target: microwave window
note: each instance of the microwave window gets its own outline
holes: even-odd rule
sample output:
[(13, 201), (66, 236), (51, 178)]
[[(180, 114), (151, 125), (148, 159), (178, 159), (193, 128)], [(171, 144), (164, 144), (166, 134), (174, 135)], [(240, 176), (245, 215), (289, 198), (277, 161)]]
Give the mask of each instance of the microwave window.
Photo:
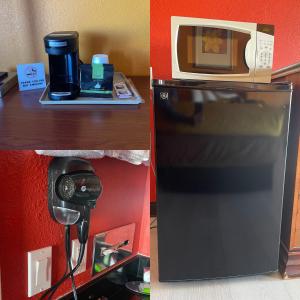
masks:
[(204, 67), (223, 68), (231, 70), (233, 62), (232, 61), (232, 44), (231, 31), (223, 29), (213, 28), (207, 28), (195, 27), (195, 65), (198, 67)]
[(249, 69), (245, 61), (245, 50), (247, 43), (250, 39), (250, 34), (240, 32), (231, 30), (210, 27), (194, 26), (180, 26), (178, 34), (177, 52), (180, 71), (196, 73), (219, 74), (239, 74), (248, 73)]

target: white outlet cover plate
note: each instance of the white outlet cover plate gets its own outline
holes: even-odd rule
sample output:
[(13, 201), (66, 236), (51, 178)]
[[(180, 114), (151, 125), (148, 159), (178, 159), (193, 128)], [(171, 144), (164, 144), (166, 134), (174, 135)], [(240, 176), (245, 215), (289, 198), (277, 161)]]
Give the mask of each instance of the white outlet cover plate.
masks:
[(29, 252), (28, 253), (28, 297), (35, 295), (51, 287), (51, 278), (52, 256), (52, 246), (48, 247)]
[[(76, 240), (72, 240), (72, 253), (71, 258), (72, 268), (74, 268), (74, 267), (77, 263), (78, 255), (79, 257), (80, 244), (78, 239), (74, 239)], [(85, 271), (86, 271), (86, 267), (87, 251), (87, 244), (86, 242), (85, 247), (84, 256), (82, 261), (79, 267), (75, 273), (73, 274), (76, 275), (77, 275)]]

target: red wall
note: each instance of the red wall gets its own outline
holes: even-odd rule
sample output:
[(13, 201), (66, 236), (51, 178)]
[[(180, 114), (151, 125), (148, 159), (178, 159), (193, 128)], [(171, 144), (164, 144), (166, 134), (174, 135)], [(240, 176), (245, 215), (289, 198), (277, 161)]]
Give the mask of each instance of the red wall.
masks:
[(300, 11), (300, 0), (294, 0), (221, 0), (151, 0), (151, 64), (153, 68), (153, 77), (164, 79), (171, 78), (171, 55), (170, 16), (188, 16), (205, 18), (229, 20), (273, 24), (275, 25), (275, 36), (274, 69), (276, 69), (296, 62), (300, 60), (300, 23), (299, 19)]
[[(150, 58), (154, 79), (171, 79), (171, 38), (170, 34), (171, 28), (171, 16), (187, 16), (205, 18), (273, 24), (275, 25), (275, 39), (274, 60), (273, 69), (277, 69), (300, 61), (300, 0), (198, 0), (151, 0), (150, 5), (151, 12), (150, 17), (151, 22), (150, 35)], [(155, 177), (152, 173), (151, 182), (151, 201), (154, 202), (156, 198), (155, 187)], [(152, 113), (151, 120), (152, 136), (153, 134), (153, 115)], [(154, 153), (152, 153), (152, 158), (154, 157)]]
[[(56, 223), (49, 216), (47, 205), (47, 168), (51, 158), (37, 155), (32, 151), (0, 151), (0, 189), (1, 193), (0, 208), (0, 251), (2, 299), (27, 299), (27, 252), (52, 245), (52, 256), (53, 262), (52, 283), (56, 282), (64, 272), (65, 265), (63, 241), (63, 226)], [(103, 184), (103, 193), (91, 215), (90, 237), (88, 243), (88, 257), (92, 252), (92, 236), (97, 233), (134, 222), (137, 224), (134, 245), (134, 253), (140, 253), (150, 256), (149, 238), (145, 238), (149, 229), (149, 216), (143, 211), (149, 209), (149, 168), (142, 166), (136, 166), (115, 159), (105, 158), (91, 161)], [(75, 277), (78, 287), (91, 279), (90, 268), (87, 271)], [(59, 290), (58, 294), (63, 294), (71, 289), (69, 281)], [(91, 267), (91, 259), (87, 260), (87, 268)], [(73, 230), (73, 239), (76, 237)]]

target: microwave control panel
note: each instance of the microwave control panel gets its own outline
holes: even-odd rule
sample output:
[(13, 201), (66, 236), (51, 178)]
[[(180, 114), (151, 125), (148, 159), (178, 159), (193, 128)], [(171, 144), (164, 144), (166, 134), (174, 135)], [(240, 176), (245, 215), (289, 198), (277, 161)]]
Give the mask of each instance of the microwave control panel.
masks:
[(272, 69), (273, 61), (273, 56), (274, 40), (274, 36), (272, 35), (260, 32), (257, 32), (257, 52), (256, 67), (259, 69)]

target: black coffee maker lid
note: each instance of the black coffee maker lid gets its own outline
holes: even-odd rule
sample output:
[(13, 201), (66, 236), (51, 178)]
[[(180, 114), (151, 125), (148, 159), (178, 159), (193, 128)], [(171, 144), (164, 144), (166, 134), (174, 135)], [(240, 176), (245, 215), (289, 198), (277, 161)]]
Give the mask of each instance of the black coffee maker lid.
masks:
[(79, 35), (78, 32), (74, 31), (61, 31), (59, 32), (53, 32), (49, 34), (44, 37), (44, 41), (46, 52), (51, 55), (63, 55), (68, 53), (77, 51), (78, 49), (78, 39)]

